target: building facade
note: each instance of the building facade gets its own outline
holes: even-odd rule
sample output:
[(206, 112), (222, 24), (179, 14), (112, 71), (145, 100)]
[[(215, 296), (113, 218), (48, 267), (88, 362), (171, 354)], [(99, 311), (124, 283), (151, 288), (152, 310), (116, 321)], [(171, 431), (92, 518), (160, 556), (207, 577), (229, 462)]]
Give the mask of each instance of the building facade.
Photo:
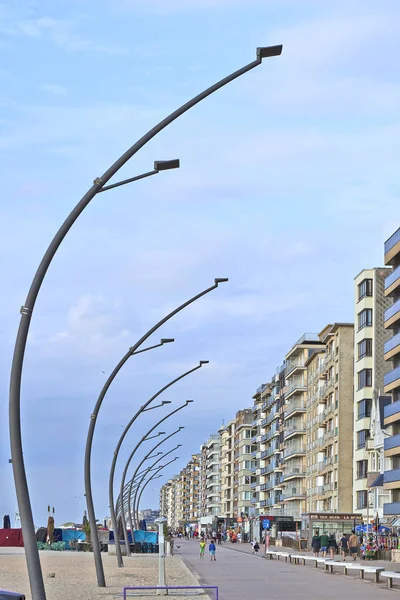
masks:
[(383, 504), (389, 501), (389, 492), (383, 488), (383, 477), (377, 480), (379, 474), (384, 474), (384, 458), (383, 451), (384, 437), (383, 424), (380, 413), (380, 399), (383, 394), (385, 372), (389, 369), (383, 358), (385, 341), (390, 337), (384, 326), (384, 315), (391, 301), (384, 296), (385, 279), (389, 269), (383, 268), (364, 269), (355, 279), (355, 310), (354, 363), (354, 436), (353, 459), (353, 510), (362, 514), (365, 519), (370, 515), (383, 515)]
[(248, 518), (252, 499), (251, 486), (252, 455), (256, 447), (252, 445), (253, 429), (253, 419), (252, 410), (249, 408), (237, 412), (235, 420), (234, 459), (233, 498), (233, 517), (240, 522)]
[(206, 517), (217, 516), (221, 513), (221, 472), (220, 468), (221, 454), (221, 443), (219, 434), (217, 433), (211, 435), (205, 445), (206, 449)]
[(400, 227), (385, 243), (385, 265), (391, 266), (392, 270), (385, 280), (384, 292), (385, 298), (389, 299), (391, 304), (384, 313), (384, 327), (390, 333), (390, 337), (386, 342), (384, 348), (384, 358), (390, 368), (384, 376), (384, 394), (390, 396), (390, 404), (384, 407), (384, 424), (391, 427), (391, 435), (384, 440), (384, 455), (389, 463), (386, 467), (384, 475), (384, 488), (392, 493), (391, 501), (384, 503), (384, 514), (388, 516), (400, 515)]
[(315, 349), (306, 363), (308, 387), (306, 421), (307, 419), (306, 486), (306, 512), (333, 512), (348, 513), (352, 512), (352, 482), (353, 476), (352, 459), (353, 417), (353, 364), (354, 342), (354, 325), (347, 323), (337, 323), (325, 327), (318, 337), (324, 346)]
[(231, 420), (227, 424), (222, 426), (219, 431), (221, 443), (221, 516), (228, 518), (233, 518), (234, 514), (233, 504), (234, 488), (234, 454), (235, 432), (235, 420)]

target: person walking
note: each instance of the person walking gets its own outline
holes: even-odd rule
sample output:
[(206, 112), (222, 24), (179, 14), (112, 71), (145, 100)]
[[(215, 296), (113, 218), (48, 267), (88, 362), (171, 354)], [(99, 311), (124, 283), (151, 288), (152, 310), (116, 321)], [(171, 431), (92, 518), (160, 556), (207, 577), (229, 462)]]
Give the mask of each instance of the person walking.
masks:
[(329, 538), (328, 544), (328, 548), (330, 553), (330, 556), (331, 560), (334, 560), (334, 557), (337, 551), (338, 547), (336, 540), (335, 534), (331, 534)]
[(217, 541), (218, 545), (222, 545), (222, 535), (220, 531), (218, 531), (217, 536)]
[(258, 553), (260, 549), (260, 547), (257, 541), (256, 540), (253, 547), (253, 551), (258, 557)]
[(212, 561), (216, 561), (216, 546), (214, 540), (214, 538), (212, 538), (210, 543), (209, 546), (210, 560)]
[(326, 558), (328, 549), (329, 540), (329, 536), (324, 532), (320, 535), (321, 549), (323, 558)]
[(344, 533), (343, 534), (340, 541), (340, 545), (342, 553), (342, 558), (345, 562), (349, 547), (348, 540), (348, 539)]
[(200, 559), (204, 558), (205, 549), (206, 545), (206, 541), (205, 543), (204, 538), (201, 538), (199, 546), (200, 546)]
[(321, 547), (321, 538), (319, 534), (319, 530), (316, 530), (311, 543), (313, 552), (315, 557), (318, 557)]
[(354, 562), (356, 560), (357, 556), (359, 542), (358, 537), (355, 533), (354, 529), (349, 537), (348, 544), (350, 552), (350, 557), (352, 557)]

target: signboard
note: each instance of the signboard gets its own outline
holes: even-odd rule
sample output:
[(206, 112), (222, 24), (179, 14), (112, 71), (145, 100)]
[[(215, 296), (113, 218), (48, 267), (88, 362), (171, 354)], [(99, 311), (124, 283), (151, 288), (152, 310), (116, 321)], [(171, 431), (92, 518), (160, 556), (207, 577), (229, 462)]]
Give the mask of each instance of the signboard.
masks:
[(269, 530), (270, 528), (270, 521), (268, 519), (264, 519), (262, 522), (262, 526), (264, 530), (265, 529)]
[(294, 519), (294, 517), (292, 516), (275, 516), (275, 522), (279, 523), (293, 521)]
[(332, 513), (325, 513), (317, 514), (319, 513), (314, 514), (310, 513), (310, 520), (317, 521), (362, 521), (362, 515), (354, 514)]

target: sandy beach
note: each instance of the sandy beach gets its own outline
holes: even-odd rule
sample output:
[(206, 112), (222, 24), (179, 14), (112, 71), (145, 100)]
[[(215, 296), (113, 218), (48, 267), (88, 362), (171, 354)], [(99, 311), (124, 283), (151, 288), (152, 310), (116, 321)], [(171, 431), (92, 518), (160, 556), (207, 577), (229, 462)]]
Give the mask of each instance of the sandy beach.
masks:
[[(109, 556), (103, 553), (103, 558), (107, 588), (98, 588), (96, 582), (93, 557), (92, 553), (60, 552), (41, 552), (40, 556), (48, 600), (93, 600), (91, 599), (122, 597), (123, 587), (130, 585), (134, 586), (157, 585), (158, 581), (158, 555), (138, 555), (128, 558), (124, 557), (124, 568), (117, 568), (115, 556)], [(27, 599), (31, 599), (25, 557), (22, 551), (9, 550), (2, 548), (0, 552), (0, 589), (24, 593)], [(167, 585), (198, 585), (197, 581), (178, 556), (166, 558)], [(155, 599), (160, 597), (151, 592), (147, 591), (142, 593), (131, 591), (132, 597)], [(200, 592), (190, 595), (191, 599), (204, 598), (205, 594)], [(169, 597), (177, 597), (170, 591)]]

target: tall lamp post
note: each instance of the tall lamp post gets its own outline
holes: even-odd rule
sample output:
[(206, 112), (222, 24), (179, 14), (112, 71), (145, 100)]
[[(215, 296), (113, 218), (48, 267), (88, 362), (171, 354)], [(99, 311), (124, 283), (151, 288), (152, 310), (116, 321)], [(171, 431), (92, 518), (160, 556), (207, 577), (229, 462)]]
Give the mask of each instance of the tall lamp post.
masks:
[[(115, 450), (109, 476), (109, 502), (112, 522), (114, 531), (117, 524), (114, 499), (114, 480), (116, 463), (120, 447), (125, 436), (131, 426), (142, 410), (141, 408), (130, 422), (123, 432)], [(132, 452), (132, 456), (143, 441), (151, 439), (149, 436), (159, 425), (184, 408), (188, 405), (190, 401), (186, 401), (186, 403), (166, 415), (155, 424), (147, 433)], [(188, 375), (201, 367), (205, 361), (200, 361), (198, 366), (188, 371), (165, 386), (147, 402), (145, 406), (166, 389), (171, 386), (177, 381)], [(123, 567), (122, 553), (118, 536), (114, 536), (115, 538), (117, 561), (119, 567)], [(127, 553), (129, 544), (127, 546), (128, 537), (125, 516), (122, 510), (122, 523)], [(124, 470), (120, 488), (120, 497), (122, 497), (124, 488), (126, 471)]]
[[(93, 553), (95, 562), (98, 585), (100, 587), (105, 587), (105, 581), (104, 572), (97, 532), (96, 521), (93, 497), (91, 481), (91, 458), (94, 433), (99, 412), (107, 392), (119, 372), (127, 361), (152, 334), (171, 318), (188, 306), (205, 295), (218, 288), (219, 284), (229, 281), (227, 278), (215, 278), (213, 285), (207, 288), (179, 306), (164, 317), (158, 322), (129, 349), (116, 366), (106, 381), (99, 395), (90, 420), (85, 450), (84, 469), (85, 490), (88, 514), (91, 531), (95, 532), (93, 540)], [(123, 566), (122, 561), (122, 557), (119, 546), (119, 541), (116, 536), (116, 549), (119, 566)], [(114, 519), (112, 513), (110, 518)]]
[[(139, 475), (140, 477), (140, 469), (146, 460), (150, 458), (152, 453), (160, 446), (173, 436), (180, 432), (180, 431), (184, 429), (184, 426), (180, 426), (178, 429), (163, 439), (151, 449), (151, 451), (146, 455), (144, 457), (137, 466), (134, 473), (132, 478), (134, 482)], [(131, 532), (134, 529), (132, 520), (131, 511), (129, 510), (128, 516)], [(130, 486), (130, 482), (124, 486), (124, 492), (127, 488), (128, 494), (128, 502), (130, 501), (129, 492)], [(127, 466), (124, 471), (126, 475)], [(181, 446), (179, 443), (177, 447)]]
[[(21, 308), (21, 317), (14, 350), (10, 380), (9, 409), (9, 423), (11, 454), (16, 492), (21, 522), (32, 600), (45, 600), (46, 596), (37, 545), (32, 511), (23, 455), (21, 427), (20, 402), (22, 373), (26, 344), (32, 315), (39, 292), (47, 271), (60, 245), (75, 222), (91, 201), (117, 172), (148, 142), (172, 122), (191, 108), (224, 86), (262, 63), (263, 58), (281, 55), (282, 45), (274, 46), (257, 48), (256, 60), (229, 75), (199, 94), (176, 110), (150, 130), (123, 154), (102, 176), (95, 179), (92, 185), (68, 216), (52, 240), (41, 261), (33, 279), (24, 304)], [(99, 586), (105, 587), (104, 574), (102, 579), (97, 568)]]

